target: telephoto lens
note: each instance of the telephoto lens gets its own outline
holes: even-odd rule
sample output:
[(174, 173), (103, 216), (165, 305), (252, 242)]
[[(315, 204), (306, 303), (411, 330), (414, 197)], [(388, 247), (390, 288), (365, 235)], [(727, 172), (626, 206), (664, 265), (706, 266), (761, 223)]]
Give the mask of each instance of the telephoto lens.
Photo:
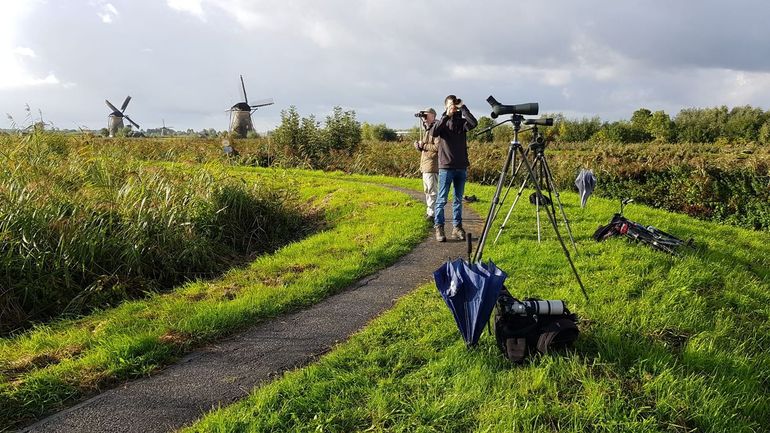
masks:
[(514, 302), (510, 307), (512, 313), (522, 315), (526, 315), (530, 314), (535, 315), (559, 315), (564, 314), (566, 307), (564, 301), (560, 300), (525, 300), (527, 301)]

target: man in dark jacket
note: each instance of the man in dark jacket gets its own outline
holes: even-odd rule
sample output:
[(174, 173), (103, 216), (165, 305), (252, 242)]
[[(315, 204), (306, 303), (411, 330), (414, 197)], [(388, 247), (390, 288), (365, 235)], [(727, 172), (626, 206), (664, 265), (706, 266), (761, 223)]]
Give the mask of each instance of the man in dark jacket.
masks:
[(453, 229), (452, 236), (456, 239), (465, 240), (465, 233), (462, 226), (462, 212), (464, 188), (467, 177), (467, 170), (469, 163), (467, 145), (467, 132), (476, 127), (477, 121), (460, 99), (454, 95), (450, 95), (445, 98), (445, 106), (446, 110), (432, 132), (432, 136), (441, 138), (438, 155), (439, 164), (438, 191), (434, 221), (435, 227), (436, 240), (443, 243), (446, 239), (444, 231), (444, 207), (448, 201), (450, 187), (454, 185), (453, 221)]

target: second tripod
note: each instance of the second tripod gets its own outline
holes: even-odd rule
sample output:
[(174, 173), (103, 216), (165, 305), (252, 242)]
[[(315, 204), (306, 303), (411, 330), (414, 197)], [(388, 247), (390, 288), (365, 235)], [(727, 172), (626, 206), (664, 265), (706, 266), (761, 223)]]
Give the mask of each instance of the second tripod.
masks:
[[(557, 204), (568, 233), (573, 248), (577, 254), (576, 246), (569, 222), (563, 207), (558, 189), (556, 187), (552, 172), (545, 153), (546, 141), (542, 134), (538, 132), (537, 124), (532, 126), (533, 140), (529, 146), (530, 152), (534, 154), (532, 165), (535, 181), (538, 187), (537, 191), (530, 196), (530, 200), (536, 207), (536, 215), (538, 243), (541, 239), (540, 206), (550, 206), (553, 216), (557, 214), (554, 202)], [(529, 176), (524, 176), (521, 186), (500, 227), (494, 242), (496, 243), (506, 227), (514, 209), (530, 180)], [(521, 167), (521, 163), (512, 176), (512, 182)], [(543, 193), (548, 193), (546, 197)]]

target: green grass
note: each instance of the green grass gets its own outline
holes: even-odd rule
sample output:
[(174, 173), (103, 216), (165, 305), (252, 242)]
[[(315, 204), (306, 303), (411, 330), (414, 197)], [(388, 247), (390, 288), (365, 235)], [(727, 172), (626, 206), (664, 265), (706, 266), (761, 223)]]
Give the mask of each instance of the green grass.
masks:
[[(323, 213), (327, 226), (324, 230), (258, 258), (247, 266), (231, 270), (216, 280), (188, 283), (167, 294), (156, 294), (142, 300), (131, 301), (77, 320), (61, 320), (37, 327), (16, 337), (0, 339), (0, 430), (64, 407), (81, 398), (122, 380), (146, 375), (202, 342), (210, 341), (238, 328), (278, 314), (308, 306), (345, 287), (359, 278), (393, 262), (425, 237), (426, 227), (422, 219), (423, 206), (404, 194), (384, 188), (311, 173), (281, 172), (285, 179), (293, 183), (303, 202)], [(243, 177), (248, 184), (277, 171), (239, 168), (231, 171), (234, 177)]]
[(61, 315), (74, 316), (101, 307), (117, 304), (126, 299), (143, 297), (146, 292), (162, 291), (192, 279), (215, 277), (230, 267), (252, 260), (256, 255), (273, 250), (312, 231), (314, 215), (303, 208), (290, 180), (277, 173), (261, 176), (248, 184), (229, 175), (221, 164), (214, 163), (185, 170), (168, 169), (124, 154), (113, 147), (96, 149), (68, 141), (60, 134), (37, 133), (24, 138), (0, 139), (0, 163), (5, 169), (0, 172), (0, 320), (0, 337)]
[[(563, 194), (580, 249), (575, 261), (591, 296), (590, 304), (584, 301), (550, 229), (546, 229), (546, 240), (538, 246), (534, 232), (534, 212), (529, 204), (519, 206), (501, 243), (489, 247), (485, 256), (494, 259), (509, 275), (507, 286), (515, 296), (564, 299), (581, 318), (581, 337), (570, 354), (535, 357), (522, 367), (507, 363), (497, 351), (492, 337), (485, 334), (476, 350), (466, 350), (447, 308), (432, 285), (427, 285), (399, 301), (396, 307), (313, 365), (286, 374), (282, 378), (255, 390), (248, 399), (214, 412), (185, 431), (250, 432), (286, 431), (501, 432), (605, 431), (664, 432), (760, 432), (770, 424), (770, 234), (706, 222), (637, 205), (627, 207), (627, 217), (665, 229), (684, 238), (695, 237), (697, 248), (678, 259), (620, 239), (596, 244), (590, 237), (597, 225), (606, 223), (617, 208), (616, 202), (592, 197), (586, 210), (579, 208), (575, 194)], [(467, 193), (489, 198), (492, 188), (470, 185)], [(483, 215), (489, 202), (485, 200), (473, 207)], [(401, 185), (419, 185), (418, 180), (392, 180)]]

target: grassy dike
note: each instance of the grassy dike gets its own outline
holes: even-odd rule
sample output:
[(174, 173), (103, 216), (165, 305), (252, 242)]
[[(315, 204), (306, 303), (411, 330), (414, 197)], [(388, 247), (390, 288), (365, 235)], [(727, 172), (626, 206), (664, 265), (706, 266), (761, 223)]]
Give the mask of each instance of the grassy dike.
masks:
[[(17, 336), (0, 340), (0, 430), (18, 425), (22, 422), (65, 407), (84, 397), (124, 380), (146, 375), (196, 346), (263, 319), (310, 305), (368, 274), (393, 262), (421, 241), (426, 233), (422, 206), (404, 194), (384, 188), (310, 173), (281, 171), (300, 193), (301, 199), (323, 214), (326, 225), (321, 231), (269, 254), (261, 256), (247, 266), (230, 270), (220, 278), (186, 284), (168, 293), (153, 295), (145, 299), (125, 302), (117, 307), (96, 312), (77, 320), (60, 320), (36, 327)], [(276, 171), (234, 168), (232, 174), (249, 182), (258, 181), (261, 175)]]
[[(448, 310), (433, 286), (429, 284), (400, 300), (396, 307), (313, 365), (291, 372), (254, 392), (245, 400), (209, 414), (186, 432), (347, 432), (358, 431), (429, 432), (578, 432), (593, 431), (620, 432), (764, 432), (770, 421), (770, 235), (634, 205), (627, 208), (626, 216), (696, 241), (696, 248), (677, 259), (619, 239), (597, 244), (590, 237), (598, 224), (605, 224), (617, 209), (617, 202), (592, 197), (586, 210), (579, 207), (576, 194), (562, 193), (580, 251), (574, 259), (592, 298), (590, 304), (583, 300), (560, 249), (548, 227), (543, 244), (536, 244), (534, 212), (529, 204), (519, 205), (500, 244), (489, 246), (485, 255), (509, 273), (507, 285), (514, 295), (562, 299), (581, 316), (581, 337), (571, 354), (537, 357), (521, 367), (505, 362), (486, 333), (475, 350), (466, 350)], [(467, 191), (484, 199), (472, 207), (484, 214), (493, 188), (470, 185)], [(418, 187), (419, 180), (353, 177), (357, 179)]]

